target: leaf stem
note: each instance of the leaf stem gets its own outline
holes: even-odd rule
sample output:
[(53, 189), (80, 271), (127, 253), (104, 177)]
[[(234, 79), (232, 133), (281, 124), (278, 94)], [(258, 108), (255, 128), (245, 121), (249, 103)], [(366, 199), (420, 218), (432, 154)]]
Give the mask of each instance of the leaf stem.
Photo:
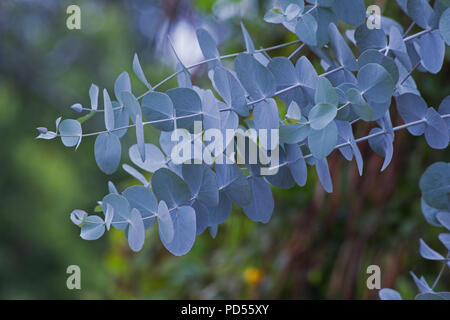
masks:
[(403, 37), (405, 38), (409, 33), (415, 25), (415, 24), (414, 20), (409, 26), (405, 32), (404, 31)]
[(407, 42), (416, 38), (423, 35), (428, 33), (434, 30), (435, 29), (429, 28), (431, 29), (427, 29), (412, 35), (408, 37), (404, 38), (404, 42)]
[(419, 60), (418, 62), (412, 69), (405, 77), (401, 82), (400, 85), (404, 85), (403, 84), (412, 74), (420, 65), (422, 61), (423, 60)]
[(448, 262), (448, 260), (450, 256), (450, 250), (447, 254), (446, 259), (443, 263), (443, 264), (440, 271), (433, 284), (431, 288), (433, 290), (435, 288), (439, 281), (445, 269)]
[(289, 61), (290, 60), (298, 53), (302, 50), (305, 45), (303, 42), (297, 49), (288, 56)]

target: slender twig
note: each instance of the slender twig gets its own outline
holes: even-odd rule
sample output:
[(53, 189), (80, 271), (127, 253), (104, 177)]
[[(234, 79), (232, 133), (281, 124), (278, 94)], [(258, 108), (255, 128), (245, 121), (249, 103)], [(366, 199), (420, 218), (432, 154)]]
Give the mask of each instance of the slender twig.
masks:
[[(421, 124), (427, 121), (426, 119), (419, 120), (404, 124), (393, 128), (394, 132), (413, 126)], [(363, 137), (356, 139), (355, 142), (359, 143), (381, 135), (386, 134), (385, 130)], [(432, 289), (435, 287), (441, 277), (446, 265), (446, 262), (450, 255), (450, 250), (447, 255), (446, 260), (443, 266), (432, 287)], [(347, 146), (351, 145), (351, 142), (346, 142), (337, 145), (332, 149), (335, 150)], [(286, 162), (282, 163), (282, 164), (268, 168), (268, 170), (274, 169), (281, 168), (289, 164)], [(153, 215), (142, 218), (143, 221), (149, 219), (154, 218), (158, 215)], [(122, 224), (129, 223), (129, 221), (120, 221), (116, 222), (113, 222), (113, 224)], [(441, 115), (441, 118), (444, 119), (450, 118), (450, 114)], [(312, 157), (312, 153), (304, 156), (304, 160), (305, 159)], [(169, 209), (169, 213), (177, 209), (177, 207)], [(197, 198), (195, 196), (188, 201), (192, 201)], [(105, 224), (98, 222), (91, 222), (94, 224)], [(248, 179), (251, 176), (247, 176)]]
[[(158, 120), (143, 122), (144, 126), (149, 124), (160, 123), (182, 119), (190, 118), (195, 117), (203, 113), (198, 113), (184, 116)], [(84, 137), (93, 136), (108, 132), (117, 131), (130, 128), (135, 127), (135, 123), (131, 125), (123, 126), (124, 127), (115, 128), (109, 131), (107, 130), (102, 131), (83, 134), (80, 136)], [(273, 96), (278, 96), (284, 93), (294, 89), (303, 86), (299, 83), (286, 88), (285, 88), (274, 93)], [(324, 77), (344, 69), (344, 67), (342, 66), (322, 74), (317, 77), (321, 78)], [(247, 103), (247, 107), (261, 102), (268, 98), (264, 97)], [(232, 110), (232, 108), (225, 108), (218, 111), (223, 112)], [(70, 137), (80, 137), (73, 135), (59, 135), (57, 136)]]
[(337, 111), (339, 111), (351, 104), (352, 103), (348, 102), (344, 104), (337, 109)]
[[(142, 218), (143, 221), (154, 218), (158, 217), (157, 216), (157, 214), (153, 214), (155, 215), (152, 215), (145, 217)], [(129, 223), (129, 221), (123, 220), (121, 221), (113, 222), (111, 223), (115, 225), (118, 224), (125, 224)], [(171, 213), (177, 209), (178, 209), (178, 206), (175, 206), (175, 207), (168, 209), (169, 213)], [(193, 196), (192, 198), (187, 201), (190, 202), (191, 202), (197, 199), (197, 196)], [(98, 222), (94, 222), (94, 224), (102, 224), (104, 223)]]
[(305, 45), (303, 42), (297, 49), (288, 56), (289, 61), (290, 60), (297, 54), (302, 50)]
[(318, 7), (317, 2), (317, 0), (313, 7), (311, 7), (308, 11), (303, 14), (302, 15), (302, 16), (310, 13)]
[[(419, 120), (407, 123), (393, 128), (393, 132), (398, 131), (409, 127), (418, 125), (426, 122), (428, 120), (424, 119), (420, 119), (422, 120)], [(387, 133), (384, 131), (379, 131), (381, 132), (374, 133), (367, 136), (356, 139), (355, 142), (358, 143), (371, 139), (384, 134)], [(337, 149), (347, 146), (351, 144), (350, 142), (346, 142), (335, 146), (334, 150)], [(440, 116), (443, 119), (450, 118), (450, 114), (445, 114)], [(312, 157), (312, 154), (309, 154), (304, 157), (304, 159)]]
[(404, 33), (403, 35), (404, 39), (409, 33), (415, 25), (415, 22), (413, 21)]
[[(202, 115), (202, 111), (201, 113), (192, 114), (164, 119), (149, 121), (141, 123), (144, 125), (144, 126), (150, 124), (162, 123), (167, 122), (196, 117)], [(83, 137), (93, 136), (105, 133), (118, 131), (130, 128), (135, 127), (135, 124), (131, 124), (133, 125), (129, 125), (116, 128), (109, 130), (104, 130), (102, 131), (83, 134), (81, 136)], [(60, 134), (57, 136), (64, 137), (81, 137), (79, 136), (81, 135), (60, 135)]]
[[(223, 59), (236, 56), (241, 53), (234, 53), (236, 54), (231, 54), (212, 59), (208, 59), (192, 65), (184, 67), (187, 69), (193, 68), (202, 64), (219, 59)], [(295, 44), (300, 43), (300, 39), (292, 42), (282, 44), (267, 48), (259, 49), (254, 52), (263, 52), (278, 49), (286, 46)], [(275, 92), (273, 96), (277, 96), (301, 86), (301, 84), (296, 84), (291, 86)], [(413, 39), (427, 33), (432, 31), (432, 29), (427, 29), (422, 31), (408, 37), (404, 39), (405, 42)], [(325, 77), (336, 72), (343, 70), (345, 66), (341, 66), (337, 68), (319, 75), (319, 78)], [(144, 125), (149, 124), (180, 119), (183, 118), (173, 118), (171, 119), (166, 119), (154, 121), (150, 121), (143, 123)], [(152, 88), (154, 89), (161, 85), (165, 82), (170, 78), (175, 76), (183, 71), (178, 71), (173, 74), (162, 81)], [(262, 98), (248, 102), (247, 105), (250, 106), (258, 103), (264, 101), (267, 97)], [(109, 132), (107, 131), (102, 131), (93, 133), (83, 134), (82, 137), (90, 136), (94, 136), (99, 134)], [(122, 127), (114, 129), (110, 131), (116, 131), (133, 127), (136, 125), (129, 125)], [(150, 90), (138, 97), (138, 99), (142, 98), (146, 94), (151, 91)], [(199, 114), (184, 116), (188, 118), (196, 116)], [(219, 111), (227, 111), (231, 110), (231, 108), (227, 108)], [(388, 50), (388, 48), (385, 48), (378, 51), (384, 52), (384, 50)], [(80, 137), (78, 136), (66, 136), (69, 137)]]
[[(224, 55), (216, 58), (212, 58), (200, 61), (200, 62), (184, 67), (187, 69), (191, 69), (213, 61), (226, 59), (236, 57), (240, 54), (242, 53), (246, 53), (246, 51), (242, 52)], [(295, 40), (290, 42), (277, 45), (271, 47), (259, 49), (254, 51), (254, 53), (260, 53), (274, 50), (300, 43), (302, 41), (298, 40)], [(154, 86), (152, 90), (148, 90), (138, 97), (138, 99), (140, 99), (147, 94), (153, 90), (159, 87), (168, 81), (182, 72), (184, 71), (180, 70), (179, 70), (166, 78)]]
[(405, 77), (401, 82), (400, 85), (404, 85), (403, 84), (412, 74), (421, 64), (422, 61), (420, 59), (418, 62), (412, 69)]
[(431, 29), (427, 29), (412, 35), (408, 37), (404, 38), (404, 42), (407, 42), (416, 38), (423, 35), (428, 33), (434, 30), (434, 29), (429, 28)]
[(447, 265), (449, 257), (450, 257), (450, 250), (447, 254), (446, 259), (447, 260), (443, 261), (443, 264), (441, 269), (433, 284), (431, 288), (433, 290), (435, 288), (439, 281)]
[[(427, 29), (412, 35), (403, 39), (405, 43), (406, 42), (407, 42), (421, 36), (430, 32), (434, 30), (435, 29)], [(384, 48), (379, 50), (380, 53), (384, 53), (387, 50), (389, 50), (389, 48), (388, 46)]]
[[(300, 83), (298, 83), (291, 86), (275, 92), (273, 96), (278, 96), (289, 91), (302, 86), (304, 85)], [(341, 66), (337, 68), (322, 74), (318, 76), (318, 78), (322, 78), (339, 71), (343, 70), (344, 68), (345, 67)], [(264, 97), (253, 101), (248, 102), (247, 105), (248, 106), (254, 105), (267, 99), (268, 98)]]

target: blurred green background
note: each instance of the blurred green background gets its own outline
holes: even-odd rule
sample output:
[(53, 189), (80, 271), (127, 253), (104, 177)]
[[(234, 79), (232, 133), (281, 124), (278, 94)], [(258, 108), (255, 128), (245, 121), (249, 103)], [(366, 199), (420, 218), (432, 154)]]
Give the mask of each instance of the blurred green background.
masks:
[[(154, 84), (173, 72), (174, 63), (166, 41), (168, 34), (172, 37), (183, 61), (188, 64), (202, 59), (195, 40), (195, 28), (205, 27), (214, 35), (223, 54), (241, 51), (244, 47), (239, 25), (242, 18), (257, 46), (266, 47), (296, 39), (283, 28), (265, 23), (262, 18), (271, 1), (243, 0), (90, 1), (74, 0), (69, 1), (1, 0), (0, 5), (0, 120), (1, 139), (0, 166), (0, 298), (7, 299), (184, 299), (226, 298), (231, 299), (375, 299), (377, 292), (366, 289), (366, 267), (375, 263), (382, 268), (382, 287), (396, 287), (408, 299), (417, 293), (408, 273), (411, 269), (431, 282), (439, 271), (440, 264), (421, 260), (418, 254), (419, 237), (423, 237), (433, 247), (443, 249), (436, 236), (440, 230), (427, 225), (420, 211), (419, 179), (426, 167), (436, 161), (450, 161), (449, 151), (430, 150), (422, 137), (412, 137), (406, 131), (396, 134), (394, 159), (386, 172), (380, 173), (382, 159), (373, 153), (366, 143), (359, 144), (365, 161), (364, 176), (359, 178), (355, 163), (347, 163), (337, 151), (329, 158), (335, 190), (331, 196), (324, 193), (311, 169), (307, 187), (285, 191), (274, 189), (275, 211), (272, 220), (266, 225), (253, 223), (236, 207), (227, 223), (220, 226), (215, 240), (206, 232), (198, 237), (193, 250), (185, 257), (173, 257), (162, 246), (154, 228), (149, 230), (143, 251), (137, 254), (130, 251), (122, 233), (116, 230), (93, 242), (84, 241), (79, 236), (79, 229), (70, 222), (69, 213), (77, 207), (92, 212), (96, 204), (107, 192), (107, 181), (112, 180), (121, 190), (134, 183), (121, 171), (110, 177), (103, 175), (95, 164), (92, 138), (86, 138), (77, 151), (65, 148), (59, 141), (35, 140), (37, 126), (45, 126), (54, 131), (54, 120), (61, 115), (66, 118), (79, 117), (69, 107), (76, 101), (89, 106), (88, 90), (92, 82), (111, 90), (116, 77), (124, 70), (130, 73), (133, 54), (137, 52), (150, 82)], [(426, 100), (435, 107), (450, 91), (450, 55), (448, 49), (444, 70), (438, 76), (416, 73), (415, 77)], [(66, 29), (66, 9), (69, 4), (79, 4), (82, 15), (82, 30)], [(81, 266), (81, 290), (68, 290), (66, 286), (66, 267), (73, 264)], [(411, 22), (401, 12), (394, 1), (378, 1), (386, 15), (398, 19), (405, 28)], [(193, 82), (204, 87), (209, 86), (204, 67), (193, 70)], [(86, 124), (85, 131), (94, 131), (103, 119), (93, 119)], [(356, 128), (356, 136), (366, 135), (371, 128), (363, 124)], [(134, 91), (140, 94), (145, 88), (132, 76)], [(287, 47), (271, 55), (289, 55), (296, 47)], [(146, 128), (148, 141), (158, 141), (157, 133)], [(450, 290), (450, 278), (447, 273), (439, 284)], [(308, 50), (305, 54), (319, 67), (319, 63)], [(402, 123), (394, 110), (393, 122)], [(164, 90), (177, 84), (170, 81)]]

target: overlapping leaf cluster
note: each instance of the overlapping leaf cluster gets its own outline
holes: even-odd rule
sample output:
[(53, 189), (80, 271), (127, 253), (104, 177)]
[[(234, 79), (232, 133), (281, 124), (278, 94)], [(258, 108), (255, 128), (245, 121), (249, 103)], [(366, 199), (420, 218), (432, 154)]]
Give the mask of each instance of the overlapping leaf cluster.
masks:
[[(437, 73), (443, 65), (445, 45), (450, 43), (450, 10), (448, 1), (436, 1), (433, 7), (425, 0), (397, 1), (404, 11), (423, 31), (409, 36), (398, 23), (382, 16), (381, 29), (367, 29), (364, 0), (313, 0), (279, 0), (264, 18), (268, 23), (282, 24), (300, 40), (264, 49), (257, 49), (243, 24), (242, 28), (246, 51), (221, 57), (212, 36), (205, 30), (198, 30), (197, 36), (205, 61), (187, 67), (178, 59), (177, 72), (153, 87), (149, 83), (135, 54), (133, 65), (134, 73), (149, 90), (138, 97), (132, 90), (129, 75), (125, 72), (118, 77), (114, 86), (114, 99), (103, 89), (103, 110), (98, 109), (99, 87), (93, 84), (89, 91), (92, 106), (84, 109), (79, 103), (72, 106), (75, 111), (90, 113), (79, 119), (58, 119), (55, 132), (39, 127), (39, 138), (52, 139), (59, 136), (66, 147), (79, 146), (83, 137), (96, 136), (94, 155), (99, 168), (107, 174), (115, 173), (121, 162), (122, 152), (121, 139), (132, 126), (136, 128), (136, 143), (127, 151), (133, 166), (123, 164), (123, 168), (141, 184), (119, 192), (110, 182), (109, 193), (101, 201), (103, 217), (76, 210), (71, 215), (72, 221), (81, 227), (81, 238), (89, 240), (97, 239), (112, 226), (125, 232), (131, 248), (137, 252), (143, 247), (146, 230), (157, 222), (162, 243), (174, 255), (185, 255), (192, 247), (196, 237), (208, 229), (214, 237), (218, 227), (230, 214), (233, 203), (239, 206), (250, 219), (264, 224), (270, 220), (274, 207), (271, 186), (286, 188), (306, 185), (308, 166), (314, 167), (326, 192), (334, 190), (326, 157), (337, 148), (348, 161), (355, 158), (361, 175), (363, 171), (363, 162), (357, 143), (367, 139), (374, 151), (385, 158), (382, 170), (390, 163), (393, 152), (394, 131), (406, 128), (414, 135), (424, 134), (430, 146), (437, 149), (446, 148), (449, 142), (450, 98), (445, 99), (438, 110), (427, 107), (411, 75), (415, 69), (424, 72)], [(213, 162), (223, 156), (225, 147), (236, 140), (224, 140), (222, 150), (210, 150), (202, 135), (191, 136), (201, 142), (192, 144), (192, 158), (199, 154), (206, 156), (212, 161), (179, 165), (173, 163), (171, 156), (175, 144), (170, 138), (175, 128), (183, 128), (192, 133), (195, 120), (202, 121), (203, 129), (215, 129), (223, 132), (227, 129), (280, 129), (280, 161), (276, 175), (260, 176), (260, 165), (247, 163), (219, 164)], [(214, 90), (205, 90), (191, 84), (189, 69), (207, 63), (209, 76)], [(81, 123), (97, 114), (104, 114), (105, 129), (99, 132), (83, 133)], [(356, 139), (351, 126), (357, 121), (376, 122), (376, 126), (368, 136)], [(305, 45), (320, 58), (324, 73), (319, 74), (304, 55), (293, 62)], [(148, 124), (161, 131), (159, 146), (144, 142), (144, 128)], [(290, 57), (269, 57), (269, 50), (295, 44), (300, 45)], [(393, 96), (405, 124), (394, 128), (390, 118), (390, 107)], [(179, 87), (163, 92), (157, 91), (159, 86), (176, 75)], [(338, 27), (339, 20), (354, 27), (342, 35)], [(234, 69), (229, 69), (221, 62), (234, 57)], [(282, 119), (278, 108), (281, 103), (287, 106), (287, 115)], [(139, 170), (154, 173), (150, 182)]]
[[(450, 292), (435, 292), (435, 289), (444, 271), (450, 268), (450, 170), (450, 163), (438, 162), (429, 167), (423, 175), (420, 181), (420, 188), (422, 192), (422, 198), (421, 202), (423, 214), (428, 223), (436, 227), (446, 228), (447, 232), (439, 234), (439, 239), (447, 251), (447, 255), (442, 255), (427, 245), (424, 240), (420, 239), (420, 254), (424, 259), (442, 262), (442, 269), (430, 287), (423, 275), (419, 278), (412, 271), (411, 274), (419, 292), (415, 298), (419, 300), (450, 300)], [(401, 295), (395, 290), (386, 288), (379, 291), (380, 298), (386, 300), (402, 300)]]

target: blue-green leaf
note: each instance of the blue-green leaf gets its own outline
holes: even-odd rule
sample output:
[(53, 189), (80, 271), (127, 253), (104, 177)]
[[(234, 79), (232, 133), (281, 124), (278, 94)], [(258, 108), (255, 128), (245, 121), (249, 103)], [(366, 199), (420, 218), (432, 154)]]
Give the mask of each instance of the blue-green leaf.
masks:
[(220, 58), (219, 60), (220, 55), (217, 49), (217, 46), (215, 41), (209, 33), (209, 32), (204, 29), (199, 29), (196, 31), (198, 42), (199, 43), (202, 53), (206, 60), (214, 59), (217, 58), (217, 60), (212, 61), (208, 62), (209, 68), (213, 68), (219, 65), (220, 65)]
[(430, 260), (436, 260), (441, 261), (446, 259), (441, 255), (434, 250), (429, 247), (421, 238), (420, 241), (420, 255), (424, 258)]
[(201, 97), (202, 101), (203, 121), (203, 126), (205, 130), (212, 129), (221, 129), (221, 112), (219, 111), (218, 102), (211, 90), (202, 90), (198, 92)]
[(97, 85), (93, 84), (92, 84), (89, 90), (89, 93), (91, 105), (91, 109), (93, 110), (97, 110), (98, 106), (98, 101), (99, 89)]
[(338, 96), (336, 90), (332, 85), (328, 79), (324, 78), (320, 78), (318, 82), (317, 88), (315, 94), (315, 103), (318, 104), (329, 104), (333, 106), (337, 106), (339, 101)]
[(254, 44), (247, 30), (242, 22), (240, 23), (242, 32), (243, 33), (246, 50), (247, 53), (254, 53), (255, 49)]
[(157, 92), (151, 92), (143, 97), (142, 102), (142, 111), (145, 117), (149, 121), (153, 121), (168, 120), (157, 123), (151, 124), (156, 128), (163, 131), (170, 131), (174, 130), (174, 122), (175, 112), (174, 107), (172, 101), (168, 95), (163, 93)]
[(280, 144), (292, 144), (299, 143), (306, 139), (311, 131), (311, 127), (303, 123), (299, 123), (292, 125), (284, 125), (280, 127), (279, 137), (280, 139)]
[(449, 230), (450, 230), (450, 212), (440, 212), (438, 213), (437, 213), (436, 217), (440, 224)]
[(193, 208), (188, 206), (182, 206), (175, 209), (171, 212), (172, 222), (173, 220), (174, 235), (172, 241), (166, 243), (164, 238), (161, 238), (163, 244), (169, 252), (176, 256), (180, 256), (184, 255), (189, 252), (193, 245), (195, 241), (196, 235), (196, 217), (195, 212)]
[(82, 225), (80, 235), (82, 239), (87, 240), (96, 240), (98, 239), (104, 234), (105, 230), (105, 225), (103, 219), (98, 216), (94, 215), (90, 216), (89, 216), (84, 220), (84, 224)]
[(252, 99), (257, 99), (271, 97), (275, 92), (275, 79), (272, 73), (254, 58), (247, 54), (239, 54), (234, 63), (237, 75), (240, 81)]
[(104, 105), (104, 115), (105, 127), (107, 131), (109, 131), (113, 130), (115, 125), (114, 120), (114, 112), (113, 112), (111, 100), (108, 92), (105, 88), (103, 91)]
[(316, 34), (318, 29), (318, 25), (316, 20), (312, 14), (306, 14), (299, 17), (296, 24), (295, 31), (296, 35), (298, 36), (300, 40), (308, 45), (312, 46), (316, 46), (317, 42)]
[(78, 145), (79, 145), (80, 142), (82, 137), (82, 129), (81, 124), (77, 120), (69, 119), (64, 119), (60, 124), (58, 128), (61, 138), (62, 143), (67, 147), (72, 147)]
[(299, 121), (300, 120), (302, 116), (300, 108), (296, 102), (294, 101), (292, 101), (288, 108), (285, 118), (288, 119)]
[(364, 96), (370, 101), (377, 103), (385, 102), (390, 100), (394, 91), (395, 85), (392, 78), (389, 74), (381, 65), (373, 63), (369, 63), (360, 69), (357, 76), (359, 89), (363, 92)]
[(435, 149), (444, 149), (448, 147), (449, 141), (449, 131), (447, 125), (436, 110), (432, 108), (428, 108), (424, 118), (426, 119), (425, 136), (426, 140), (429, 146)]
[(311, 128), (315, 130), (320, 130), (326, 127), (330, 122), (334, 120), (337, 114), (337, 109), (335, 105), (324, 103), (319, 103), (310, 110), (309, 116), (309, 120)]
[(366, 19), (366, 8), (363, 0), (335, 0), (332, 5), (333, 10), (339, 19), (345, 22), (354, 26), (358, 26), (364, 23)]
[(423, 197), (427, 204), (437, 209), (448, 210), (448, 195), (450, 192), (450, 164), (443, 162), (437, 162), (429, 167), (422, 176), (420, 180), (420, 188), (422, 192)]
[(158, 204), (154, 195), (147, 187), (141, 186), (132, 186), (123, 191), (123, 196), (128, 200), (130, 208), (134, 208), (138, 209), (143, 219), (145, 229), (150, 228), (153, 224), (158, 211)]
[(427, 71), (431, 73), (436, 74), (441, 70), (443, 65), (445, 54), (445, 43), (437, 29), (432, 32), (425, 34), (421, 37), (417, 43), (416, 49), (421, 59), (421, 63)]
[(122, 96), (122, 92), (125, 91), (131, 92), (131, 84), (129, 76), (127, 72), (122, 72), (118, 77), (115, 82), (114, 87), (114, 91), (116, 98), (120, 105), (123, 105)]
[(408, 15), (412, 18), (417, 25), (426, 30), (430, 25), (430, 20), (433, 14), (433, 10), (427, 0), (408, 0), (406, 5)]
[(161, 168), (154, 173), (151, 181), (152, 185), (152, 189), (155, 195), (159, 201), (164, 200), (170, 209), (184, 205), (188, 203), (191, 198), (191, 193), (188, 186), (185, 181), (176, 174), (169, 170), (165, 168)]
[(398, 82), (399, 78), (399, 72), (394, 60), (390, 57), (383, 54), (377, 50), (370, 49), (363, 52), (358, 59), (358, 66), (360, 69), (364, 66), (370, 63), (375, 63), (380, 65), (389, 73), (391, 77), (394, 82), (394, 84)]
[(110, 228), (114, 215), (114, 208), (109, 204), (106, 205), (105, 220), (105, 225), (107, 230), (108, 230), (109, 232)]
[(182, 167), (182, 174), (184, 179), (188, 185), (192, 195), (201, 202), (209, 207), (215, 207), (219, 204), (219, 199), (218, 188), (215, 174), (207, 165), (203, 164), (184, 164)]
[(219, 189), (224, 191), (230, 200), (240, 206), (248, 205), (251, 201), (252, 197), (250, 186), (246, 178), (242, 173), (238, 166), (234, 164), (216, 164), (215, 168), (216, 172), (217, 181), (217, 185)]
[(381, 29), (368, 29), (367, 24), (361, 24), (356, 30), (354, 35), (356, 42), (358, 48), (361, 53), (369, 49), (384, 49), (387, 45), (387, 38), (385, 32)]
[(115, 135), (111, 133), (101, 133), (96, 139), (94, 147), (94, 152), (96, 161), (99, 167), (103, 172), (107, 174), (111, 174), (115, 172), (120, 164), (121, 154), (121, 143), (119, 138)]
[(76, 225), (80, 226), (88, 215), (85, 211), (77, 209), (75, 211), (74, 209), (70, 215), (70, 217), (71, 221)]
[[(387, 166), (388, 166), (392, 159), (393, 153), (393, 146), (392, 142), (394, 138), (386, 133), (375, 136), (369, 139), (369, 144), (372, 149), (379, 155), (385, 158), (381, 171), (384, 171)], [(375, 128), (370, 131), (369, 135), (378, 134), (384, 130), (379, 128)]]
[(389, 39), (389, 48), (397, 57), (407, 70), (411, 70), (412, 66), (403, 37), (399, 29), (394, 26), (390, 28)]
[(215, 67), (214, 72), (213, 83), (217, 91), (223, 99), (227, 105), (240, 115), (246, 117), (249, 115), (249, 110), (247, 104), (245, 91), (239, 82), (231, 72), (220, 66), (216, 68)]
[(450, 45), (450, 8), (447, 8), (442, 14), (440, 18), (439, 25), (439, 30), (443, 39), (444, 39), (447, 45)]
[(434, 226), (441, 226), (441, 224), (437, 218), (437, 214), (442, 211), (439, 209), (434, 208), (428, 205), (422, 197), (421, 200), (421, 206), (422, 212), (424, 216), (428, 223)]
[(165, 243), (171, 243), (174, 237), (174, 228), (172, 218), (166, 203), (164, 201), (160, 201), (158, 208), (157, 216), (158, 218), (158, 228), (160, 237), (162, 242)]
[(145, 144), (145, 158), (144, 156), (145, 161), (142, 161), (141, 151), (137, 144), (134, 145), (129, 148), (129, 156), (131, 161), (140, 168), (149, 172), (154, 172), (159, 169), (166, 166), (167, 161), (164, 155), (158, 147), (152, 144)]
[(378, 293), (381, 300), (402, 300), (402, 298), (400, 294), (395, 290), (387, 288), (383, 288)]
[(146, 151), (144, 139), (144, 130), (141, 115), (138, 114), (136, 117), (136, 133), (137, 145), (138, 149), (142, 162), (145, 162), (146, 158)]
[(169, 96), (172, 101), (174, 110), (177, 117), (185, 117), (187, 118), (177, 120), (177, 128), (183, 128), (188, 130), (192, 132), (194, 127), (194, 121), (202, 121), (202, 104), (201, 100), (199, 96), (193, 89), (187, 88), (175, 88), (167, 91), (167, 95)]
[(103, 198), (102, 203), (103, 212), (107, 212), (107, 206), (109, 205), (113, 208), (114, 214), (112, 222), (112, 225), (119, 230), (126, 230), (130, 216), (130, 205), (127, 199), (123, 196), (116, 194), (108, 194)]
[(232, 203), (231, 201), (226, 194), (225, 191), (219, 191), (219, 203), (217, 207), (214, 207), (210, 208), (209, 221), (210, 226), (218, 225), (219, 224), (224, 222), (229, 216), (231, 212), (232, 208)]
[(277, 105), (274, 99), (268, 99), (258, 103), (254, 107), (253, 116), (256, 129), (267, 129), (270, 136), (270, 129), (279, 129), (280, 123), (279, 114), (278, 110)]
[(133, 70), (136, 75), (139, 79), (147, 88), (151, 90), (152, 88), (147, 79), (145, 75), (141, 65), (137, 54), (135, 53), (133, 61)]
[(365, 121), (369, 121), (373, 120), (374, 114), (373, 110), (372, 109), (364, 99), (363, 95), (356, 89), (354, 88), (350, 88), (347, 92), (347, 96), (348, 100), (351, 104), (352, 109), (359, 117)]
[(296, 183), (300, 186), (305, 186), (307, 179), (307, 173), (308, 175), (306, 163), (301, 149), (298, 145), (294, 144), (290, 144), (285, 146), (286, 154), (286, 158), (290, 172)]
[[(411, 93), (407, 93), (397, 97), (397, 108), (400, 115), (406, 124), (407, 123), (418, 121), (424, 119), (427, 112), (427, 105), (423, 98), (417, 95)], [(426, 124), (419, 124), (417, 125), (408, 127), (407, 129), (412, 135), (419, 136), (423, 134), (425, 130)]]
[(130, 247), (133, 251), (137, 252), (141, 250), (144, 244), (145, 238), (145, 230), (143, 222), (141, 216), (140, 212), (135, 208), (133, 208), (130, 213), (130, 217), (128, 231), (128, 242)]
[(136, 123), (136, 118), (139, 114), (141, 117), (141, 121), (142, 119), (142, 114), (139, 102), (138, 101), (133, 94), (129, 91), (123, 91), (121, 94), (122, 101), (123, 105), (129, 116), (133, 122), (134, 123)]
[(324, 159), (314, 159), (315, 161), (315, 166), (319, 179), (320, 182), (322, 186), (326, 192), (331, 193), (333, 192), (333, 188), (332, 181), (329, 169), (328, 163), (326, 158), (322, 158)]
[(344, 39), (341, 35), (335, 24), (329, 24), (329, 32), (331, 47), (337, 58), (340, 64), (350, 71), (354, 71), (357, 70), (357, 63), (355, 58), (351, 50), (348, 46)]
[(439, 239), (449, 251), (450, 249), (450, 233), (443, 233), (438, 236)]
[(143, 184), (144, 186), (148, 186), (149, 184), (149, 183), (145, 177), (138, 171), (134, 168), (126, 164), (124, 164), (123, 163), (122, 168), (133, 177)]
[[(446, 96), (448, 97), (444, 98), (439, 107), (438, 111), (441, 116), (446, 115), (450, 115), (450, 96)], [(445, 121), (449, 130), (449, 136), (450, 134), (450, 116), (443, 120)]]
[(82, 113), (83, 108), (81, 104), (80, 103), (76, 103), (72, 105), (71, 108), (73, 110), (76, 112), (80, 113), (81, 111)]
[(272, 215), (274, 207), (274, 202), (272, 192), (269, 185), (265, 181), (260, 178), (252, 176), (248, 181), (251, 189), (252, 194), (252, 198), (251, 202), (247, 206), (243, 206), (243, 210), (246, 215), (252, 220), (256, 222), (268, 223)]
[(318, 130), (311, 130), (311, 131), (308, 137), (308, 145), (310, 149), (312, 154), (315, 158), (322, 159), (327, 157), (334, 149), (337, 143), (338, 135), (337, 127), (335, 122), (330, 122), (327, 126), (322, 129)]

